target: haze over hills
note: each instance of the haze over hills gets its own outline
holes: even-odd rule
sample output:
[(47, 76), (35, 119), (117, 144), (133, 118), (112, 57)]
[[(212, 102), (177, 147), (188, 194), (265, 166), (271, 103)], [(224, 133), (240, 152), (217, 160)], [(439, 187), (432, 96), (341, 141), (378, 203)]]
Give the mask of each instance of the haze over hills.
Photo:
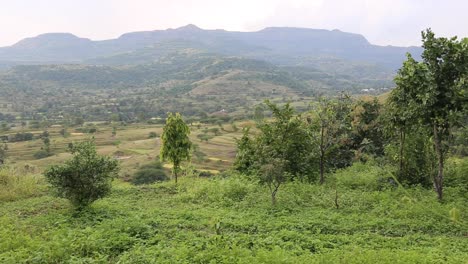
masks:
[[(422, 52), (420, 47), (397, 47), (372, 45), (361, 35), (343, 32), (338, 30), (327, 30), (300, 28), (274, 27), (265, 29), (255, 32), (234, 32), (222, 30), (203, 30), (192, 24), (175, 29), (159, 30), (127, 33), (116, 39), (97, 41), (78, 37), (68, 33), (50, 33), (31, 38), (24, 39), (9, 47), (0, 48), (0, 60), (3, 64), (15, 62), (24, 64), (31, 63), (104, 63), (126, 64), (126, 60), (108, 59), (115, 55), (128, 57), (132, 54), (138, 54), (149, 49), (156, 49), (161, 54), (167, 54), (173, 50), (164, 48), (164, 43), (177, 41), (186, 43), (184, 48), (201, 48), (212, 52), (230, 56), (240, 56), (268, 61), (283, 66), (310, 66), (319, 59), (330, 58), (377, 65), (393, 70), (399, 67), (407, 51), (417, 56)], [(149, 58), (147, 62), (151, 62), (154, 56)]]

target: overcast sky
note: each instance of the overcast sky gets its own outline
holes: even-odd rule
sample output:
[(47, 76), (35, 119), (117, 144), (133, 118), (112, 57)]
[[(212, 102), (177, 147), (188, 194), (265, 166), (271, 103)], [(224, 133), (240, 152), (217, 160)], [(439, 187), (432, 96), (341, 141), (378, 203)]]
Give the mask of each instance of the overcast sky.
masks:
[(112, 0), (0, 0), (0, 46), (12, 45), (23, 38), (49, 32), (69, 32), (78, 36), (98, 40), (115, 38), (126, 32), (160, 29), (175, 28), (191, 23), (205, 29), (220, 29), (243, 31), (255, 31), (271, 26), (283, 26), (333, 29), (362, 34), (372, 43), (382, 45), (420, 45), (420, 31), (428, 27), (432, 28), (437, 35), (468, 37), (468, 0), (230, 0)]

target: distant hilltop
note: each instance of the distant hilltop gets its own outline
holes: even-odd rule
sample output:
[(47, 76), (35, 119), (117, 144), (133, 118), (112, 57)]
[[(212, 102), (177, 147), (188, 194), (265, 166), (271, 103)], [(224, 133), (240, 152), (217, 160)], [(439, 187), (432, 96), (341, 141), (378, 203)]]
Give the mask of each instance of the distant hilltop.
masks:
[[(409, 52), (418, 57), (421, 52), (421, 47), (401, 47), (373, 45), (362, 35), (334, 30), (285, 27), (271, 27), (255, 32), (238, 32), (219, 29), (215, 30), (205, 30), (191, 24), (174, 29), (134, 32), (124, 34), (116, 39), (96, 41), (85, 38), (81, 38), (69, 33), (49, 33), (30, 38), (26, 38), (11, 46), (0, 48), (0, 64), (9, 64), (87, 63), (106, 64), (107, 58), (124, 54), (137, 53), (144, 49), (164, 47), (164, 43), (171, 42), (184, 43), (184, 48), (204, 49), (214, 53), (231, 56), (239, 56), (266, 61), (284, 66), (306, 65), (307, 61), (328, 58), (353, 61), (378, 65), (393, 70), (399, 67), (404, 59), (405, 53)], [(117, 60), (117, 63), (126, 64), (126, 60)], [(164, 53), (165, 49), (158, 52)]]

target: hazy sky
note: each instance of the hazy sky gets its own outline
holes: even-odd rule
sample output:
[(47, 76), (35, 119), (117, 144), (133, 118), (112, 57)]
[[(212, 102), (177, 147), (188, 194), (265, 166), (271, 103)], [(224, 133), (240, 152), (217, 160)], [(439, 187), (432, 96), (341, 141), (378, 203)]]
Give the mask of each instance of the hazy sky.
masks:
[(205, 29), (215, 29), (222, 28), (227, 30), (254, 31), (270, 26), (286, 26), (333, 29), (363, 34), (371, 43), (383, 45), (420, 45), (420, 31), (430, 26), (438, 35), (468, 37), (468, 0), (233, 0), (229, 1), (221, 0), (47, 0), (0, 0), (0, 46), (10, 45), (25, 37), (29, 37), (48, 32), (69, 32), (79, 36), (95, 40), (115, 38), (126, 32), (171, 28), (175, 28), (191, 23)]

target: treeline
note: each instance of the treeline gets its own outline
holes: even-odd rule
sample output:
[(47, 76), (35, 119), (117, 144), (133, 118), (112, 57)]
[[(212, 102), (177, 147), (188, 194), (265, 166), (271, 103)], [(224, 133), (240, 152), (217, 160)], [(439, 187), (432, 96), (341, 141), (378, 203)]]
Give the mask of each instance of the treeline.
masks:
[(278, 106), (267, 101), (266, 104), (272, 113), (272, 119), (258, 119), (257, 130), (252, 133), (246, 128), (243, 137), (237, 141), (238, 151), (234, 165), (234, 169), (258, 179), (269, 186), (272, 196), (272, 202), (275, 203), (275, 195), (282, 183), (295, 180), (324, 183), (326, 172), (351, 165), (353, 161), (365, 161), (372, 160), (397, 166), (394, 180), (403, 185), (421, 185), (427, 187), (433, 185), (439, 199), (443, 198), (444, 166), (451, 147), (458, 142), (462, 144), (466, 141), (466, 118), (468, 108), (466, 94), (468, 83), (468, 41), (459, 41), (455, 38), (436, 38), (432, 31), (428, 30), (423, 33), (424, 51), (421, 62), (417, 62), (409, 55), (395, 79), (397, 86), (391, 93), (385, 104), (381, 104), (378, 100), (352, 102), (349, 97), (344, 95), (337, 99), (321, 99), (316, 103), (312, 104), (309, 112), (297, 114), (289, 104)]

